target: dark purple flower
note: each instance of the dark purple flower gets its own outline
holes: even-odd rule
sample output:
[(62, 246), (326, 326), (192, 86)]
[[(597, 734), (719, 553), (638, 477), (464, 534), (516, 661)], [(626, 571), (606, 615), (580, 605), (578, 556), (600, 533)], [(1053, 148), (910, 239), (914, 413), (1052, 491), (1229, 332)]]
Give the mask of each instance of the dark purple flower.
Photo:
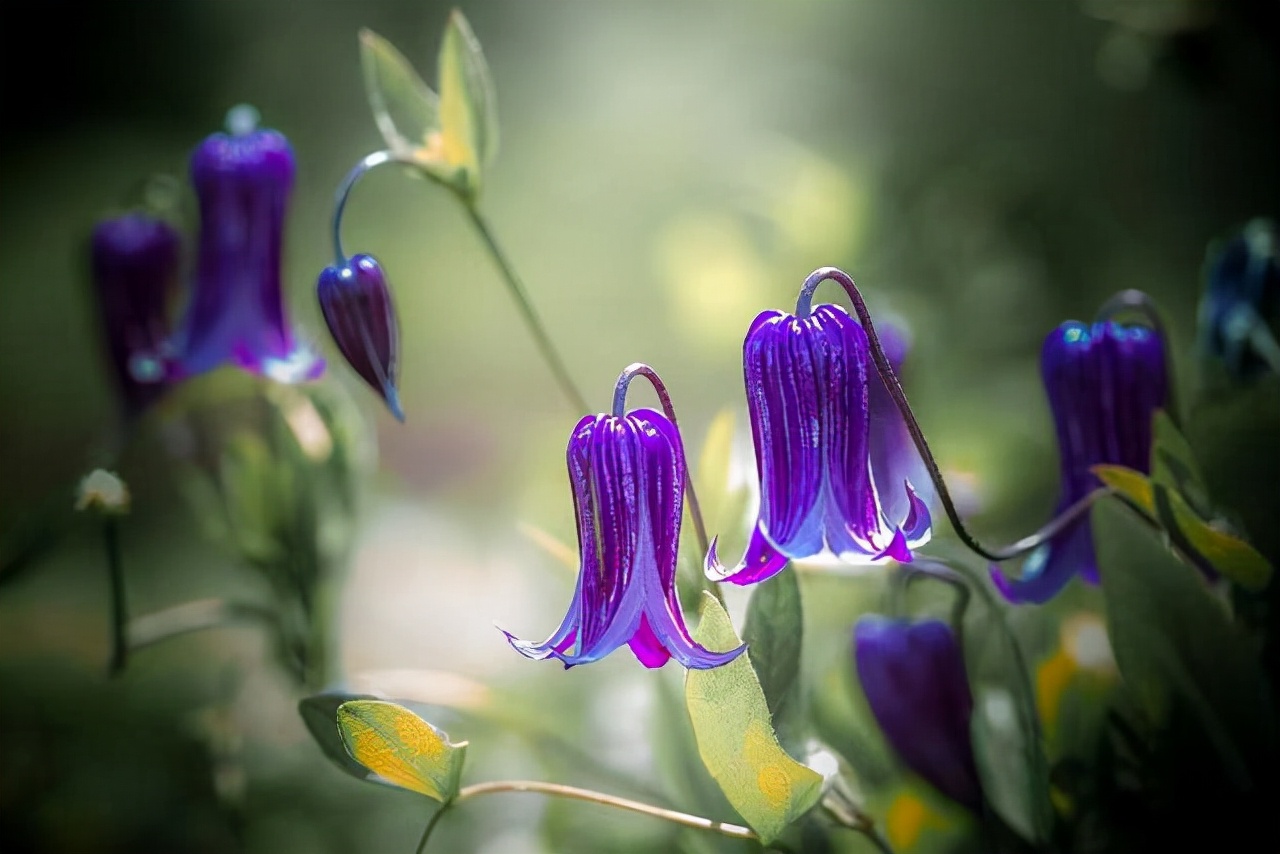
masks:
[[(741, 584), (755, 583), (778, 573), (789, 559), (809, 557), (828, 550), (848, 562), (865, 563), (888, 557), (909, 562), (912, 549), (929, 539), (931, 522), (927, 506), (918, 496), (891, 432), (872, 443), (872, 386), (885, 391), (870, 361), (868, 339), (861, 326), (839, 306), (823, 304), (799, 316), (768, 310), (755, 319), (744, 341), (744, 374), (760, 484), (759, 516), (742, 562), (730, 569), (719, 564), (714, 542), (705, 562), (708, 576)], [(894, 427), (883, 414), (879, 426)]]
[(1206, 289), (1201, 299), (1198, 318), (1200, 347), (1208, 355), (1220, 360), (1232, 376), (1243, 379), (1259, 374), (1270, 364), (1273, 370), (1280, 371), (1280, 349), (1271, 325), (1280, 321), (1280, 239), (1274, 222), (1258, 218), (1218, 248), (1208, 264)]
[[(1055, 423), (1060, 457), (1060, 495), (1055, 516), (1102, 484), (1088, 469), (1097, 464), (1114, 464), (1149, 473), (1153, 413), (1165, 404), (1169, 388), (1163, 344), (1158, 333), (1144, 326), (1126, 326), (1109, 321), (1089, 325), (1069, 320), (1048, 335), (1041, 353), (1041, 372)], [(1025, 558), (1019, 580), (1008, 579), (999, 568), (992, 566), (992, 580), (1010, 602), (1039, 603), (1049, 600), (1078, 573), (1092, 584), (1098, 581), (1090, 524), (1087, 515), (1068, 526)]]
[(981, 810), (982, 790), (970, 738), (970, 722), (973, 704), (963, 654), (949, 625), (939, 620), (927, 620), (911, 622), (870, 615), (859, 620), (854, 629), (854, 651), (859, 679), (870, 707), (889, 744), (908, 767), (954, 801), (976, 811)]
[(140, 213), (130, 213), (99, 222), (91, 237), (91, 265), (107, 350), (114, 367), (126, 412), (131, 416), (140, 413), (164, 392), (164, 346), (169, 333), (168, 320), (169, 304), (177, 284), (181, 261), (181, 239), (177, 231), (166, 222)]
[(397, 317), (383, 269), (372, 255), (358, 254), (341, 266), (327, 266), (318, 277), (317, 297), (330, 332), (346, 360), (365, 382), (381, 395), (388, 408), (397, 419), (404, 420), (397, 389), (399, 346)]
[(712, 652), (693, 641), (685, 625), (676, 591), (676, 571), (686, 469), (681, 437), (672, 422), (656, 410), (638, 409), (624, 415), (586, 415), (576, 426), (567, 445), (568, 467), (576, 511), (581, 568), (574, 595), (562, 625), (543, 643), (524, 642), (505, 632), (513, 648), (530, 659), (557, 658), (569, 667), (598, 660), (626, 643), (644, 666), (655, 669), (673, 657), (686, 668), (709, 669), (736, 659), (745, 647), (722, 653)]
[(286, 317), (281, 278), (283, 232), (287, 205), (295, 173), (294, 155), (286, 138), (274, 130), (249, 130), (234, 134), (215, 133), (203, 141), (193, 153), (190, 166), (192, 182), (199, 201), (200, 225), (193, 292), (176, 342), (177, 360), (171, 371), (179, 378), (205, 372), (228, 363), (287, 383), (316, 377), (323, 371), (323, 361), (296, 340)]

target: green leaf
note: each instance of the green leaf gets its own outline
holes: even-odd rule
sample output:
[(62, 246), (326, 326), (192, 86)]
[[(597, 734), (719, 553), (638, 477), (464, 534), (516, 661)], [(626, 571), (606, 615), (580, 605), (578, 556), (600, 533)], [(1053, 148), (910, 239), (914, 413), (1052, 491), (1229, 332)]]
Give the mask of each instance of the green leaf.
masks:
[(375, 700), (351, 700), (340, 705), (336, 714), (337, 726), (345, 747), (354, 760), (389, 783), (421, 794), (443, 803), (451, 801), (457, 795), (467, 742), (452, 744), (444, 734), (406, 708), (394, 703)]
[(480, 46), (463, 14), (455, 9), (451, 14), (443, 39), (439, 56), (441, 159), (457, 173), (456, 183), (463, 189), (473, 194), (479, 189), (484, 166), (490, 162), (497, 151), (498, 137), (495, 97), (487, 65)]
[(376, 698), (368, 695), (340, 693), (325, 693), (307, 697), (299, 701), (298, 710), (308, 730), (327, 758), (348, 774), (362, 780), (374, 782), (384, 782), (353, 758), (348, 751), (336, 723), (338, 710), (344, 703), (354, 700), (371, 700)]
[[(689, 670), (686, 676), (685, 699), (703, 763), (735, 809), (766, 845), (778, 837), (791, 823), (811, 809), (821, 797), (823, 781), (819, 774), (792, 759), (780, 746), (771, 725), (768, 705), (747, 652), (728, 664), (708, 670)], [(740, 642), (726, 613), (711, 594), (702, 595), (702, 620), (692, 637), (710, 650), (723, 651), (735, 648)]]
[(1274, 719), (1262, 672), (1251, 645), (1228, 616), (1225, 607), (1191, 567), (1175, 558), (1155, 534), (1123, 504), (1102, 500), (1092, 510), (1092, 523), (1111, 643), (1127, 689), (1153, 720), (1166, 721), (1172, 701), (1180, 701), (1196, 720), (1237, 786), (1249, 786), (1251, 775), (1246, 758), (1251, 752), (1264, 753), (1274, 742)]
[(410, 156), (428, 147), (431, 135), (440, 131), (439, 99), (423, 81), (409, 62), (390, 42), (368, 29), (362, 29), (359, 35), (361, 59), (367, 96), (377, 126), (390, 150), (399, 156)]
[(1153, 436), (1151, 454), (1151, 480), (1154, 484), (1163, 485), (1182, 494), (1203, 515), (1208, 515), (1209, 509), (1207, 489), (1191, 448), (1172, 420), (1164, 410), (1155, 410), (1152, 420)]
[(1245, 541), (1206, 522), (1177, 488), (1170, 486), (1167, 472), (1163, 483), (1131, 469), (1116, 465), (1095, 465), (1090, 470), (1106, 484), (1128, 500), (1168, 533), (1174, 545), (1184, 556), (1204, 569), (1213, 571), (1250, 590), (1262, 590), (1269, 582), (1274, 569), (1264, 556)]
[(984, 793), (995, 812), (1015, 831), (1030, 842), (1041, 843), (1048, 840), (1053, 826), (1053, 809), (1049, 794), (1048, 766), (1040, 745), (1036, 743), (1034, 732), (1019, 710), (1014, 697), (1004, 689), (988, 688), (977, 690), (971, 724), (971, 736)]
[(795, 571), (790, 566), (772, 578), (756, 586), (749, 603), (742, 636), (750, 651), (750, 659), (766, 699), (773, 726), (785, 743), (794, 744), (798, 736), (800, 695), (799, 682), (803, 626), (801, 595)]

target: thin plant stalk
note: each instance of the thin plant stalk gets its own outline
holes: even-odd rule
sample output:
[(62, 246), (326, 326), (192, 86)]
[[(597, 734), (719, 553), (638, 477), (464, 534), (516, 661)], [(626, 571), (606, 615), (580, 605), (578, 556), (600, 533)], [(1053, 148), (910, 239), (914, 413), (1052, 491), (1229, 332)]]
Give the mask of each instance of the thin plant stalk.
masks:
[(108, 571), (111, 601), (112, 652), (109, 664), (109, 674), (114, 677), (123, 672), (127, 660), (128, 646), (127, 633), (128, 617), (125, 584), (119, 537), (118, 520), (112, 515), (106, 515), (104, 519), (104, 546)]

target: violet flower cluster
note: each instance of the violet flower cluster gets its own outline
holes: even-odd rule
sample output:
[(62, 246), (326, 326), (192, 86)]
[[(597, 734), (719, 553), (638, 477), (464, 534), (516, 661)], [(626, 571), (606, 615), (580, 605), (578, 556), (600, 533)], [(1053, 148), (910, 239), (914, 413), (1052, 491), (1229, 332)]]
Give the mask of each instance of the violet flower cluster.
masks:
[(296, 170), (295, 157), (288, 140), (277, 131), (245, 126), (243, 109), (232, 113), (232, 133), (213, 133), (196, 147), (190, 159), (190, 179), (199, 205), (199, 229), (195, 239), (195, 270), (189, 284), (183, 316), (175, 325), (170, 322), (170, 304), (180, 288), (183, 238), (173, 225), (148, 213), (135, 211), (99, 222), (91, 242), (92, 271), (108, 355), (112, 361), (127, 414), (135, 416), (163, 394), (165, 386), (228, 364), (285, 383), (317, 378), (323, 372), (324, 361), (297, 337), (287, 317), (282, 282), (282, 251), (287, 210)]

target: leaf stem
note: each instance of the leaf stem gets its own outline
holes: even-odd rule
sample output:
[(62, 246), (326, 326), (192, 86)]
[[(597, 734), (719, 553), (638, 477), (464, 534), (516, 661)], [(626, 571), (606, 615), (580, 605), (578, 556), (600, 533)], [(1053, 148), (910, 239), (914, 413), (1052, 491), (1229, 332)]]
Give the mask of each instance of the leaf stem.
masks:
[(415, 854), (422, 854), (425, 852), (429, 839), (437, 824), (445, 813), (453, 803), (451, 802), (441, 804), (429, 820), (425, 827), (415, 850)]
[(472, 225), (478, 233), (499, 270), (516, 305), (545, 362), (553, 374), (564, 395), (579, 412), (587, 412), (591, 409), (573, 381), (564, 362), (541, 321), (511, 261), (500, 245), (493, 230), (473, 198), (457, 193)]
[(128, 622), (127, 634), (128, 648), (135, 651), (187, 633), (244, 622), (262, 622), (274, 628), (276, 621), (275, 613), (262, 606), (211, 598), (191, 601), (140, 617)]
[(530, 792), (556, 797), (585, 801), (654, 817), (685, 827), (715, 832), (731, 838), (759, 841), (759, 837), (749, 828), (663, 808), (591, 790), (547, 782), (522, 780), (505, 780), (486, 782), (464, 787), (447, 806), (442, 806), (429, 823), (419, 844), (418, 854), (424, 851), (431, 831), (440, 815), (450, 806), (478, 796), (501, 793)]
[(109, 514), (104, 517), (104, 544), (108, 570), (111, 599), (112, 651), (109, 667), (109, 672), (112, 677), (119, 675), (125, 668), (128, 650), (127, 633), (128, 616), (123, 565), (119, 540), (118, 519), (113, 515)]

